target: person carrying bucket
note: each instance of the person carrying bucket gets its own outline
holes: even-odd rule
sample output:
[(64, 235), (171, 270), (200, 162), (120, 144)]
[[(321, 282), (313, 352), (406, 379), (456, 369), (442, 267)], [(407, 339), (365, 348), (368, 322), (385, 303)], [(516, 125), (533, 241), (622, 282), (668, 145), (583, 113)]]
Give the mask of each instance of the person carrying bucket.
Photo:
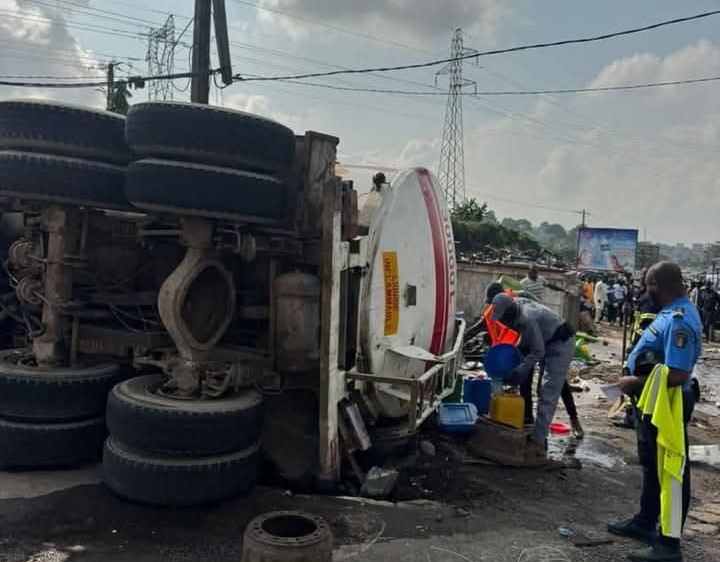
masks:
[[(498, 294), (504, 293), (513, 298), (518, 298), (512, 291), (503, 288), (499, 282), (494, 282), (487, 286), (486, 295), (486, 302), (488, 306), (484, 314), (492, 346), (498, 343), (507, 343), (517, 346), (521, 336), (515, 331), (497, 321), (493, 321), (491, 317), (494, 308), (491, 303), (494, 297)], [(576, 439), (584, 439), (584, 430), (579, 420), (577, 408), (571, 388), (566, 378), (561, 391), (561, 397), (565, 408), (570, 420), (573, 433)], [(533, 400), (532, 392), (533, 386), (534, 368), (520, 387), (520, 393), (525, 402), (525, 425), (534, 425)], [(541, 362), (536, 394), (540, 397), (544, 366)], [(510, 337), (510, 333), (514, 334), (514, 337)], [(496, 334), (495, 340), (492, 338)]]
[(520, 386), (531, 374), (536, 363), (544, 362), (545, 366), (537, 408), (537, 412), (533, 432), (529, 440), (526, 457), (538, 460), (546, 458), (546, 440), (568, 372), (569, 367), (575, 352), (574, 332), (564, 319), (552, 310), (538, 303), (522, 298), (514, 299), (503, 292), (493, 297), (492, 304), (491, 320), (498, 321), (518, 333), (525, 355), (521, 364), (504, 378), (506, 383)]

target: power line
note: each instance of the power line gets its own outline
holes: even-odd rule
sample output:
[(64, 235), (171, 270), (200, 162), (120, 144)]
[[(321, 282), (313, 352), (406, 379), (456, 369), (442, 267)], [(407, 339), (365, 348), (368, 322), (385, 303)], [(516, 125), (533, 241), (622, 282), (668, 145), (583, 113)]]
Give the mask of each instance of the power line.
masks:
[(283, 76), (250, 77), (245, 78), (241, 75), (236, 75), (236, 79), (240, 81), (255, 81), (298, 80), (310, 78), (333, 76), (345, 74), (364, 74), (374, 72), (385, 72), (425, 68), (458, 61), (472, 59), (483, 56), (487, 56), (575, 44), (590, 43), (648, 31), (671, 25), (697, 20), (720, 14), (720, 9), (680, 18), (671, 19), (644, 26), (594, 36), (540, 43), (526, 44), (507, 48), (478, 52), (455, 57), (440, 59), (426, 62), (394, 66), (351, 69)]
[(153, 22), (116, 12), (101, 9), (92, 7), (70, 0), (54, 0), (54, 3), (46, 2), (39, 0), (26, 0), (33, 4), (46, 7), (55, 10), (62, 10), (72, 14), (80, 14), (103, 19), (127, 25), (157, 25)]
[[(30, 82), (16, 82), (3, 79), (0, 82), (0, 86), (24, 87), (35, 88), (58, 88), (62, 89), (77, 88), (94, 88), (107, 85), (104, 81), (81, 82), (71, 83)], [(172, 74), (153, 76), (143, 76), (131, 77), (127, 79), (114, 81), (116, 85), (125, 84), (131, 85), (136, 83), (160, 80), (171, 80), (187, 78), (191, 78), (201, 75), (191, 72), (185, 72)], [(213, 69), (207, 74), (210, 76), (220, 71), (217, 69)]]
[(496, 196), (493, 194), (488, 194), (476, 193), (483, 198), (519, 205), (530, 208), (535, 208), (545, 210), (549, 210), (582, 215), (583, 211), (582, 210), (578, 210), (566, 208), (556, 207), (548, 205), (523, 201)]
[[(631, 90), (710, 82), (720, 80), (720, 76), (711, 76), (692, 79), (635, 84), (600, 87), (560, 89), (536, 90), (512, 90), (459, 92), (459, 94), (472, 97), (485, 96), (516, 96), (599, 92)], [(310, 82), (291, 79), (277, 79), (280, 81), (288, 83), (343, 91), (418, 96), (447, 96), (447, 92), (435, 91), (428, 91), (424, 92), (418, 91), (384, 89), (374, 88), (359, 88), (339, 86), (314, 82)]]
[[(367, 74), (362, 77), (370, 76), (385, 80), (391, 80), (419, 86), (433, 90), (432, 95), (428, 96), (428, 92), (422, 92), (414, 96), (408, 96), (408, 100), (429, 102), (447, 94), (435, 86), (420, 82), (381, 74)], [(258, 47), (245, 43), (233, 42), (234, 45), (268, 54), (285, 58), (293, 58), (333, 68), (348, 68), (320, 60), (297, 55), (283, 51)], [(335, 85), (324, 83), (320, 84), (316, 83), (317, 87), (329, 89), (337, 89), (343, 91), (369, 91), (385, 93), (395, 93), (399, 94), (412, 93), (405, 90), (367, 89), (346, 81), (347, 86), (353, 86), (342, 89)], [(275, 64), (234, 54), (234, 58), (243, 60), (266, 67), (277, 68), (294, 72), (305, 72), (305, 69), (299, 69), (284, 65)], [(622, 134), (615, 132), (606, 127), (583, 116), (568, 106), (549, 98), (549, 102), (564, 108), (569, 112), (596, 126), (600, 127), (617, 136), (623, 136)], [(494, 110), (491, 112), (504, 117), (520, 116), (525, 120), (529, 120), (540, 124), (541, 122), (505, 108), (499, 104), (492, 103), (502, 110), (502, 114)], [(527, 92), (527, 89), (482, 66), (485, 70), (516, 87), (523, 88), (523, 93)], [(491, 111), (485, 104), (470, 96), (471, 100), (481, 104), (485, 110)], [(288, 81), (289, 84), (313, 84), (305, 81), (300, 82)], [(639, 139), (626, 136), (630, 140), (636, 141), (641, 140), (656, 142), (649, 139)], [(574, 127), (574, 125), (563, 123), (557, 125), (567, 128)], [(711, 149), (709, 147), (697, 145), (693, 148)], [(552, 124), (556, 122), (545, 119), (542, 123)], [(343, 83), (339, 78), (335, 77), (333, 81)], [(679, 143), (671, 143), (675, 146)]]
[(0, 10), (0, 12), (7, 15), (12, 18), (24, 21), (43, 23), (61, 23), (67, 28), (98, 33), (106, 35), (134, 39), (144, 34), (139, 33), (135, 34), (134, 31), (95, 25), (88, 22), (82, 23), (74, 23), (61, 18), (57, 18), (42, 16), (37, 17), (31, 14), (29, 15), (22, 12), (10, 10)]
[(63, 80), (77, 80), (81, 79), (94, 80), (100, 80), (106, 78), (102, 76), (69, 77), (63, 76), (41, 75), (4, 75), (0, 77), (2, 79), (34, 80), (42, 79)]
[[(94, 62), (96, 59), (92, 55), (99, 57), (104, 57), (115, 60), (133, 61), (140, 62), (144, 61), (144, 58), (126, 56), (86, 50), (80, 51), (73, 49), (62, 48), (53, 46), (52, 49), (53, 54), (61, 53), (67, 53), (72, 56), (68, 60), (76, 61), (85, 59)], [(9, 50), (25, 51), (46, 57), (48, 46), (43, 44), (23, 43), (21, 44), (14, 41), (0, 40), (0, 43), (11, 46), (7, 47), (3, 47), (2, 51)]]
[[(147, 7), (139, 4), (127, 2), (122, 0), (103, 0), (106, 2), (124, 6), (139, 10), (145, 11), (149, 13), (155, 13), (167, 17), (170, 13), (170, 12)], [(178, 16), (188, 20), (190, 16)]]

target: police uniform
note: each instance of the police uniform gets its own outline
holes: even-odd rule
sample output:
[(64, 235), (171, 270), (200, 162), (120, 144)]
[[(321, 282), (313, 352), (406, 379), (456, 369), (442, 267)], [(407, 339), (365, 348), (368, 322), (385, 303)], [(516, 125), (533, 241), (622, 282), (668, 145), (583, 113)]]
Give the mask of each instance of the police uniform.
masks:
[[(631, 374), (638, 374), (643, 371), (643, 367), (649, 364), (663, 364), (670, 368), (692, 373), (701, 351), (702, 339), (702, 323), (696, 308), (687, 297), (681, 297), (669, 306), (663, 308), (643, 334), (628, 357), (627, 368)], [(638, 439), (638, 454), (643, 473), (643, 479), (641, 497), (641, 510), (634, 520), (641, 526), (654, 530), (657, 526), (661, 508), (660, 498), (661, 492), (657, 464), (657, 428), (652, 424), (649, 416), (639, 416), (637, 425)], [(691, 417), (695, 401), (692, 389), (691, 375), (683, 385), (683, 410), (685, 441), (687, 448), (687, 423)], [(682, 510), (682, 523), (686, 519), (690, 498), (690, 463), (686, 461), (683, 479), (682, 505), (676, 507)], [(665, 542), (669, 546), (677, 546), (680, 539), (660, 536), (660, 540)]]

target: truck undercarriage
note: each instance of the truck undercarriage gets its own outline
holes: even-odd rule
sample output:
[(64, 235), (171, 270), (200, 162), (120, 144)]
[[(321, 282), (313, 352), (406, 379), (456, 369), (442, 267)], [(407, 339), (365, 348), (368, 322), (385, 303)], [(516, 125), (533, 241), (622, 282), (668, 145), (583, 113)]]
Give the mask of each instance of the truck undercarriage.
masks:
[[(0, 297), (11, 349), (0, 354), (0, 438), (5, 452), (0, 464), (4, 468), (50, 466), (90, 461), (105, 439), (105, 422), (111, 435), (104, 445), (105, 479), (112, 490), (133, 499), (158, 504), (199, 503), (250, 490), (261, 462), (263, 416), (282, 417), (264, 398), (300, 391), (313, 396), (309, 443), (315, 443), (305, 470), (330, 486), (339, 480), (342, 463), (373, 444), (363, 436), (379, 418), (390, 418), (403, 436), (411, 434), (453, 387), (463, 323), (454, 323), (454, 303), (447, 289), (442, 317), (424, 338), (425, 317), (416, 315), (408, 326), (404, 312), (419, 310), (419, 299), (432, 299), (435, 288), (403, 263), (392, 284), (384, 276), (384, 332), (377, 319), (361, 320), (368, 309), (375, 311), (373, 265), (397, 251), (382, 240), (382, 255), (373, 253), (374, 234), (387, 219), (380, 211), (368, 236), (358, 236), (358, 192), (334, 175), (338, 139), (313, 132), (297, 138), (282, 125), (252, 115), (191, 104), (153, 103), (136, 105), (127, 119), (101, 112), (44, 102), (0, 102), (0, 193), (7, 201), (5, 209), (22, 217), (22, 225), (12, 233), (5, 266), (9, 291)], [(448, 287), (454, 274), (454, 257), (446, 250), (435, 267)], [(410, 185), (423, 187), (424, 172), (412, 173)], [(273, 457), (273, 443), (265, 443), (265, 457)], [(423, 188), (436, 194), (431, 182)]]

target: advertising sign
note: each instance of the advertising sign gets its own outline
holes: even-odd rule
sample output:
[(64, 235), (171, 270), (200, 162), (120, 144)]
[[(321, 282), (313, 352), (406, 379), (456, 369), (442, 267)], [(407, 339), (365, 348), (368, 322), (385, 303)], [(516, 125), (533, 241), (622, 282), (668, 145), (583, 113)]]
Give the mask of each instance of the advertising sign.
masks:
[(638, 240), (638, 230), (591, 228), (583, 228), (579, 230), (578, 245), (578, 270), (614, 271), (620, 273), (626, 273), (635, 271)]

